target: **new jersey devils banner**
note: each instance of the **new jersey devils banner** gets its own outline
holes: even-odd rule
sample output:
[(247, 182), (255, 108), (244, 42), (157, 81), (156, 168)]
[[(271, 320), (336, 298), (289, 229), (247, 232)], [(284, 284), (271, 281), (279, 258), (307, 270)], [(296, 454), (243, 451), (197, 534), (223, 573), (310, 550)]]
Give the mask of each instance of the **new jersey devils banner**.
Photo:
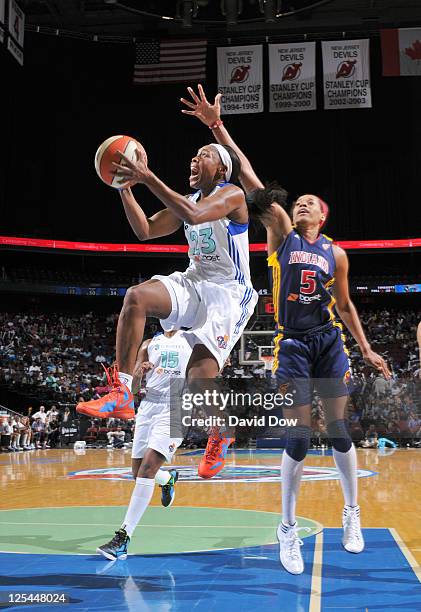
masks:
[(369, 39), (362, 40), (340, 41), (322, 41), (324, 80), (324, 109), (359, 108), (371, 108), (372, 104), (371, 97), (370, 68), (369, 59)]
[(262, 62), (262, 45), (251, 45), (238, 47), (221, 47), (217, 49), (218, 71), (218, 91), (222, 93), (221, 106), (221, 114), (259, 113), (263, 111), (263, 85)]
[(269, 44), (270, 100), (270, 112), (280, 112), (312, 110), (316, 109), (315, 42), (308, 43), (280, 44)]

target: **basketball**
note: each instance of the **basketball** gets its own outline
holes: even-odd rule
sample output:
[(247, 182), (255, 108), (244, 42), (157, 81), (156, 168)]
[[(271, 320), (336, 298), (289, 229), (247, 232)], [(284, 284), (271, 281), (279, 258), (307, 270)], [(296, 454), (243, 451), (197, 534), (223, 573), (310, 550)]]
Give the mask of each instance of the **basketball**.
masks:
[(139, 142), (130, 136), (119, 135), (108, 138), (100, 145), (95, 155), (95, 168), (98, 175), (103, 182), (112, 187), (117, 189), (121, 187), (121, 180), (113, 174), (116, 169), (112, 162), (125, 164), (124, 158), (123, 160), (117, 151), (123, 152), (132, 162), (137, 161), (136, 153), (136, 149), (139, 148), (147, 164), (147, 155), (145, 150)]

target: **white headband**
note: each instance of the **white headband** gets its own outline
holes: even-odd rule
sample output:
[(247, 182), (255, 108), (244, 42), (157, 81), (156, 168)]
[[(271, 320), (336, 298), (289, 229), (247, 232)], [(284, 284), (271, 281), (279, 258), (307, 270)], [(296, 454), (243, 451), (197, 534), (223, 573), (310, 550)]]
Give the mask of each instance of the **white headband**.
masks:
[(219, 144), (213, 143), (211, 144), (217, 149), (218, 153), (223, 165), (226, 167), (225, 178), (227, 182), (230, 180), (232, 173), (232, 161), (230, 156), (228, 152), (225, 147)]

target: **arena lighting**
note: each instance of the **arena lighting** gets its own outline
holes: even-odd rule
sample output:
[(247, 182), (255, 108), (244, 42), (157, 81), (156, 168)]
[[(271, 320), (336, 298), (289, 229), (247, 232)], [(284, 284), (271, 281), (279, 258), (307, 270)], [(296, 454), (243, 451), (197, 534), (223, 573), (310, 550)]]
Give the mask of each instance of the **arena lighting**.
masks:
[(276, 5), (279, 4), (276, 0), (260, 0), (260, 9), (263, 14), (264, 12), (265, 23), (272, 23), (276, 22), (276, 12), (280, 10)]
[(239, 13), (241, 13), (242, 9), (242, 0), (221, 0), (221, 10), (222, 14), (226, 16), (226, 22), (228, 26), (233, 26), (237, 25), (238, 17)]
[(182, 5), (182, 27), (185, 28), (191, 28), (192, 26), (193, 1), (194, 0), (183, 0)]

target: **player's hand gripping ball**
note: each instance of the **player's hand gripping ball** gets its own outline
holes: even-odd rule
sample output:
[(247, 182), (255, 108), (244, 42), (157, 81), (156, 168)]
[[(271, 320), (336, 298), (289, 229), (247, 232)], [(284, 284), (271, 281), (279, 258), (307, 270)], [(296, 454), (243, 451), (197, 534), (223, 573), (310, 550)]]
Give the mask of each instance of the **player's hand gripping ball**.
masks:
[(113, 164), (113, 162), (120, 165), (127, 166), (126, 162), (119, 152), (123, 153), (131, 162), (136, 163), (138, 159), (139, 152), (147, 165), (147, 155), (145, 150), (139, 142), (130, 136), (118, 135), (109, 138), (102, 143), (95, 154), (95, 168), (98, 175), (106, 184), (117, 189), (122, 187), (122, 183), (127, 182), (120, 177), (116, 175), (116, 168)]

